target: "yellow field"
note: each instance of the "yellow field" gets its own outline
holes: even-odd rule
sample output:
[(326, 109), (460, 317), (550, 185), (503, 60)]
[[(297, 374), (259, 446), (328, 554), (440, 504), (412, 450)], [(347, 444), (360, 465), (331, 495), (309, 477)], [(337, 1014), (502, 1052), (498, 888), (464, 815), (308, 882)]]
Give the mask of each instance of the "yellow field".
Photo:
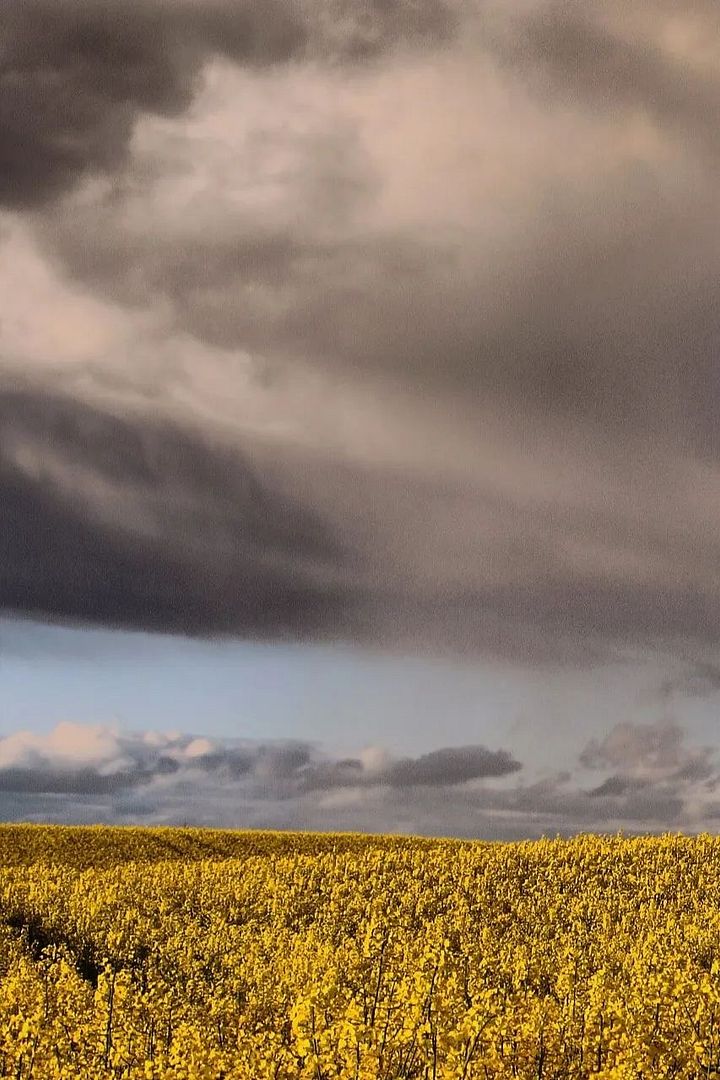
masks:
[(588, 838), (503, 845), (348, 836), (155, 830), (66, 829), (6, 826), (0, 829), (0, 1075), (9, 1077), (258, 1079), (401, 1078), (639, 1078), (720, 1076), (720, 841), (709, 837), (629, 840)]

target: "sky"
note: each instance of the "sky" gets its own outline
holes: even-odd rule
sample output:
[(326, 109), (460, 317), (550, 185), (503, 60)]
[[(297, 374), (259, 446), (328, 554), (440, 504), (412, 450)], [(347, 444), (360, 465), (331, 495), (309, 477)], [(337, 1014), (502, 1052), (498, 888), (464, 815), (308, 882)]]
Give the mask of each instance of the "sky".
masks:
[(584, 831), (714, 830), (720, 815), (720, 740), (714, 723), (720, 690), (720, 474), (718, 333), (720, 56), (714, 3), (518, 0), (4, 0), (0, 71), (0, 816), (7, 819), (211, 824), (414, 832), (506, 838)]

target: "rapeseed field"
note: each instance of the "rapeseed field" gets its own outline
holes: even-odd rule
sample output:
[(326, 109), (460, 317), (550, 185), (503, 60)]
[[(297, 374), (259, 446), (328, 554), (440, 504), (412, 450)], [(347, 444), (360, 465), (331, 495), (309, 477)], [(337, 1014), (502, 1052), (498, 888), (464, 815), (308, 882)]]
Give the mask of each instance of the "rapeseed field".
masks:
[(630, 839), (590, 837), (509, 844), (310, 834), (7, 826), (0, 828), (0, 1076), (16, 1078), (136, 1078), (140, 1080), (502, 1080), (598, 1077), (610, 1080), (720, 1077), (720, 840), (707, 836)]

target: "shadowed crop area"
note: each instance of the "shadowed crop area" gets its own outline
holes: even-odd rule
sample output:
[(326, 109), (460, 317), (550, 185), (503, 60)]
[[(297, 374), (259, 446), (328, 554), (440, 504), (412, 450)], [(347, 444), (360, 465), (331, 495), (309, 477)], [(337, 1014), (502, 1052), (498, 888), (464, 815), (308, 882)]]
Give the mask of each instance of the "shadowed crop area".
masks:
[(179, 829), (69, 829), (17, 826), (0, 829), (0, 938), (0, 1076), (53, 1077), (293, 1080), (447, 1080), (501, 1078), (697, 1078), (720, 1075), (720, 840), (708, 836), (643, 838), (594, 837), (501, 844), (339, 834), (239, 833)]

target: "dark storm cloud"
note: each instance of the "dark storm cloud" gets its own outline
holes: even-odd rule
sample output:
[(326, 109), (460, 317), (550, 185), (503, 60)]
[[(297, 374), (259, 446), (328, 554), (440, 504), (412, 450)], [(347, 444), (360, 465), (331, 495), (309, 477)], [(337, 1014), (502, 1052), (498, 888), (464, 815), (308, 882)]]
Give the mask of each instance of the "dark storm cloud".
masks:
[[(634, 646), (694, 647), (700, 652), (720, 641), (720, 599), (714, 595), (703, 597), (694, 586), (649, 583), (623, 584), (578, 573), (568, 566), (561, 577), (552, 554), (553, 542), (561, 551), (568, 538), (560, 530), (546, 537), (547, 550), (533, 548), (530, 537), (525, 544), (528, 566), (518, 566), (518, 586), (476, 585), (471, 578), (463, 589), (440, 588), (423, 602), (388, 586), (366, 601), (356, 598), (356, 619), (362, 630), (383, 640), (423, 643), (423, 626), (438, 646), (465, 653), (481, 652), (526, 663), (553, 663), (563, 658), (568, 664), (604, 662), (615, 650)], [(478, 559), (483, 552), (477, 545)]]
[[(0, 65), (0, 201), (19, 209), (61, 280), (119, 305), (123, 319), (151, 313), (168, 332), (148, 408), (165, 409), (162, 393), (178, 334), (190, 335), (197, 350), (188, 387), (198, 415), (170, 423), (44, 392), (52, 357), (27, 361), (28, 390), (0, 401), (0, 606), (14, 611), (160, 630), (337, 640), (488, 654), (525, 662), (592, 661), (630, 647), (670, 646), (698, 656), (720, 642), (720, 522), (717, 515), (719, 309), (714, 295), (720, 270), (715, 120), (720, 78), (701, 45), (672, 46), (672, 6), (658, 1), (626, 18), (622, 5), (402, 3), (211, 4), (149, 0), (135, 5), (12, 0)], [(317, 453), (302, 457), (290, 434), (263, 463), (250, 435), (222, 447), (204, 398), (207, 357), (217, 348), (247, 352), (264, 364), (282, 432), (285, 385), (275, 372), (307, 371), (333, 388), (320, 404), (293, 385)], [(360, 421), (352, 453), (353, 412), (334, 442), (322, 432), (333, 416), (335, 388), (375, 381), (399, 389), (427, 436), (407, 450), (400, 421), (387, 409), (387, 461)], [(99, 356), (86, 380), (145, 391), (143, 364), (129, 348), (120, 359)], [(213, 55), (228, 59), (194, 141), (182, 121)], [(178, 126), (151, 128), (144, 150), (130, 141), (148, 115), (181, 118)], [(282, 111), (302, 89), (315, 129)], [(714, 8), (680, 6), (680, 21), (710, 25)], [(252, 95), (256, 113), (246, 135), (233, 142), (239, 113)], [(291, 70), (288, 84), (251, 80), (254, 74)], [(232, 412), (234, 379), (229, 362), (220, 391)], [(212, 160), (219, 142), (230, 149), (207, 174), (192, 167)], [(96, 172), (112, 177), (97, 192), (78, 183)], [(488, 418), (512, 433), (504, 443), (486, 432)], [(346, 92), (337, 114), (322, 109)], [(356, 766), (337, 765), (344, 784)]]
[[(0, 536), (0, 604), (5, 610), (157, 630), (204, 633), (239, 633), (262, 637), (322, 635), (339, 619), (344, 605), (331, 581), (322, 579), (323, 567), (342, 564), (343, 554), (318, 519), (287, 496), (268, 489), (249, 460), (168, 423), (139, 422), (64, 398), (15, 391), (0, 393), (0, 500), (4, 511)], [(72, 490), (75, 469), (90, 476), (90, 487)], [(123, 511), (123, 493), (130, 495)]]
[[(0, 394), (0, 493), (4, 515), (0, 532), (0, 603), (6, 611), (151, 630), (208, 635), (236, 634), (261, 639), (344, 640), (507, 657), (525, 662), (580, 661), (606, 656), (609, 643), (630, 645), (658, 640), (704, 643), (720, 633), (720, 600), (699, 595), (693, 585), (599, 580), (561, 563), (564, 545), (597, 544), (603, 534), (622, 551), (622, 529), (591, 516), (535, 510), (482, 491), (451, 489), (408, 472), (356, 467), (298, 454), (276, 460), (249, 444), (244, 450), (167, 421), (116, 413), (57, 394), (17, 388)], [(663, 557), (688, 563), (697, 556), (691, 542), (665, 531)], [(510, 570), (517, 584), (497, 585), (492, 578)], [(482, 536), (488, 521), (494, 522), (495, 536)], [(373, 520), (363, 517), (372, 504)]]
[(422, 42), (443, 40), (452, 30), (454, 16), (440, 0), (417, 2), (368, 0), (365, 4), (284, 3), (280, 0), (21, 0), (3, 0), (0, 52), (0, 204), (20, 208), (38, 205), (67, 190), (88, 174), (119, 171), (126, 161), (134, 123), (140, 113), (175, 116), (189, 108), (205, 61), (216, 54), (250, 67), (265, 67), (299, 58), (334, 61), (371, 59), (401, 41)]

